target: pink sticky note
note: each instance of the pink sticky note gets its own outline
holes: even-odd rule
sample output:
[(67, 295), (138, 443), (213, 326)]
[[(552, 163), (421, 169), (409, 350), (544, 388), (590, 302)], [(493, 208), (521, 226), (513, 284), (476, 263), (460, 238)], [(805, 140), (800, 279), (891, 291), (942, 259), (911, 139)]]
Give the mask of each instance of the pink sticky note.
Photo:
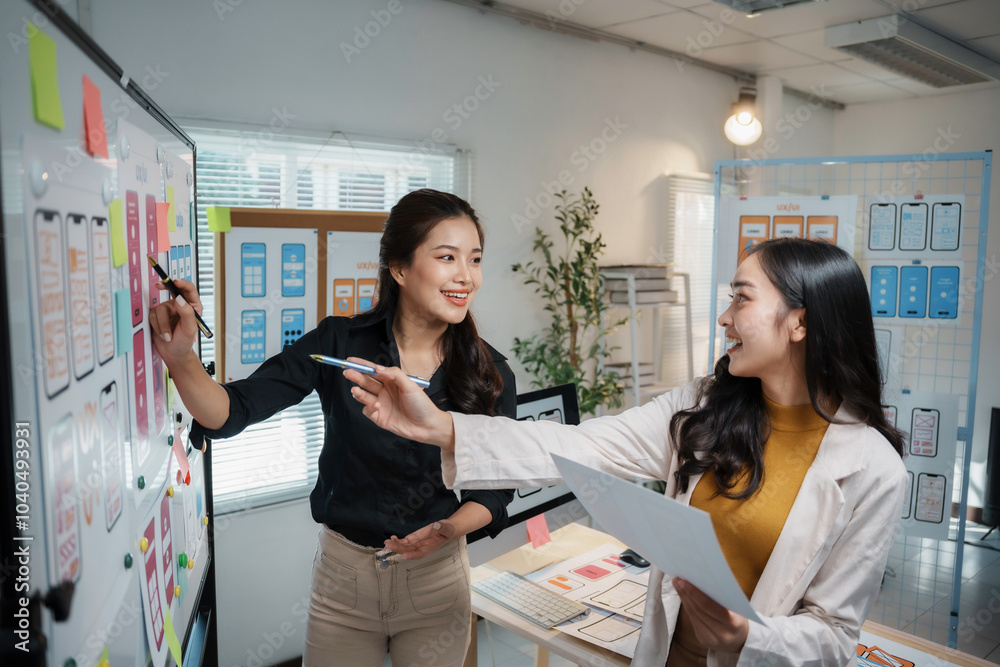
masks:
[(542, 513), (530, 518), (526, 522), (528, 535), (533, 547), (537, 548), (551, 541), (550, 533), (544, 513)]
[(164, 202), (156, 202), (156, 209), (157, 248), (157, 252), (168, 252), (170, 247), (169, 228), (169, 217), (170, 203)]
[(186, 455), (185, 446), (182, 438), (183, 428), (178, 426), (175, 430), (175, 436), (173, 441), (172, 448), (178, 463), (178, 483), (190, 484), (190, 480), (189, 463)]
[(87, 151), (91, 156), (108, 158), (106, 130), (101, 104), (101, 95), (100, 90), (87, 76), (83, 74), (84, 125)]

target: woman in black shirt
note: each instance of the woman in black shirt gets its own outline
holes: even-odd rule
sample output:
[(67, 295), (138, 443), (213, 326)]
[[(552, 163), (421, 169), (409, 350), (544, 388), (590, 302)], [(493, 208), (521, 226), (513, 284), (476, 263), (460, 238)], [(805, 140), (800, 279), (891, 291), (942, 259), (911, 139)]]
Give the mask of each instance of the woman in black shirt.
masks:
[(322, 525), (313, 573), (305, 653), (305, 665), (347, 664), (380, 666), (388, 650), (396, 664), (461, 665), (469, 642), (470, 616), (468, 565), (464, 536), (482, 527), (493, 537), (505, 527), (512, 491), (466, 491), (459, 500), (442, 482), (439, 449), (391, 435), (368, 421), (350, 396), (351, 385), (337, 368), (316, 363), (310, 354), (366, 358), (431, 380), (426, 394), (443, 409), (478, 414), (516, 416), (515, 381), (504, 357), (479, 337), (469, 307), (481, 283), (483, 229), (470, 205), (452, 194), (420, 189), (403, 197), (388, 215), (381, 239), (377, 302), (371, 311), (352, 317), (328, 317), (292, 345), (262, 364), (249, 378), (220, 386), (206, 374), (191, 347), (198, 332), (192, 310), (202, 308), (193, 284), (175, 280), (184, 296), (161, 304), (149, 314), (155, 344), (196, 423), (194, 437), (227, 438), (318, 391), (326, 420), (325, 441), (319, 458), (318, 479), (310, 498), (313, 518)]

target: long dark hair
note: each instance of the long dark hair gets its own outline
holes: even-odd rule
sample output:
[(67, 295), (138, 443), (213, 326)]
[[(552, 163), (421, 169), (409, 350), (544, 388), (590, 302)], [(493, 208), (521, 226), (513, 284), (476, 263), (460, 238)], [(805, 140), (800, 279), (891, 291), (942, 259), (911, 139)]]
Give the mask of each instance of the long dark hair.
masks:
[[(804, 308), (806, 322), (805, 355), (806, 380), (812, 406), (827, 422), (836, 422), (829, 408), (842, 404), (853, 418), (878, 430), (902, 457), (904, 437), (884, 416), (878, 356), (867, 288), (861, 269), (847, 252), (828, 242), (786, 238), (767, 241), (752, 248), (763, 271), (779, 291), (788, 310)], [(716, 363), (714, 375), (702, 382), (695, 408), (677, 412), (670, 421), (670, 432), (679, 449), (680, 467), (675, 474), (681, 491), (686, 492), (689, 478), (712, 468), (721, 495), (735, 499), (750, 498), (759, 489), (764, 477), (763, 460), (764, 446), (770, 435), (770, 422), (759, 378), (739, 377), (730, 374), (728, 354)]]
[[(464, 200), (452, 194), (429, 189), (421, 189), (405, 194), (391, 210), (384, 225), (380, 245), (376, 304), (370, 312), (373, 317), (397, 308), (400, 294), (399, 286), (391, 274), (390, 267), (408, 267), (414, 259), (414, 252), (436, 225), (446, 219), (467, 217), (475, 224), (481, 247), (484, 243), (484, 230), (473, 208)], [(441, 348), (447, 396), (461, 413), (494, 415), (494, 402), (503, 390), (503, 382), (485, 342), (480, 338), (472, 315), (469, 311), (464, 320), (457, 324), (449, 324), (443, 338)]]

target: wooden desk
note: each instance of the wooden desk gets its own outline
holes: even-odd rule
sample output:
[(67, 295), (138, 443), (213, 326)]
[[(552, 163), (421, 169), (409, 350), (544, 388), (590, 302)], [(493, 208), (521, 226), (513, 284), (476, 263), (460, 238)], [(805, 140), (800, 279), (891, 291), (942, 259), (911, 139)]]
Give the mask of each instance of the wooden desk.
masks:
[[(482, 617), (536, 644), (537, 648), (535, 667), (548, 667), (550, 651), (579, 665), (589, 667), (623, 667), (631, 664), (631, 659), (554, 630), (546, 630), (472, 590), (473, 627), (472, 642), (464, 667), (477, 667), (477, 640), (475, 628), (476, 617)], [(574, 523), (552, 532), (552, 541), (538, 549), (525, 545), (471, 570), (472, 583), (501, 571), (507, 570), (523, 575), (576, 556), (608, 542), (624, 547), (620, 542), (608, 534)], [(875, 636), (896, 642), (962, 667), (992, 667), (992, 663), (899, 630), (869, 621), (864, 624), (863, 630)]]

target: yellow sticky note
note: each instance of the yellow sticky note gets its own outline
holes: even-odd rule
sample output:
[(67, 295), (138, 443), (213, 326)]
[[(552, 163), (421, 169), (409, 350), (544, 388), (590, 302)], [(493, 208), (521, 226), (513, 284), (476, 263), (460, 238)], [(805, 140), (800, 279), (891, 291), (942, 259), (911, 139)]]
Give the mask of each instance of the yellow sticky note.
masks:
[(118, 267), (124, 265), (127, 260), (127, 252), (125, 239), (124, 226), (122, 211), (122, 203), (120, 199), (114, 199), (109, 206), (109, 216), (113, 266)]
[(51, 38), (29, 22), (26, 27), (29, 35), (29, 49), (30, 75), (34, 117), (36, 121), (61, 130), (65, 125), (59, 90), (56, 45)]
[(183, 665), (181, 647), (174, 629), (168, 606), (164, 607), (164, 631), (170, 652), (174, 659), (176, 665)]
[(231, 231), (230, 207), (207, 207), (207, 213), (209, 230), (213, 232), (227, 232)]
[(169, 205), (168, 217), (169, 231), (173, 232), (177, 230), (174, 202), (174, 187), (170, 185), (166, 185), (166, 201)]

